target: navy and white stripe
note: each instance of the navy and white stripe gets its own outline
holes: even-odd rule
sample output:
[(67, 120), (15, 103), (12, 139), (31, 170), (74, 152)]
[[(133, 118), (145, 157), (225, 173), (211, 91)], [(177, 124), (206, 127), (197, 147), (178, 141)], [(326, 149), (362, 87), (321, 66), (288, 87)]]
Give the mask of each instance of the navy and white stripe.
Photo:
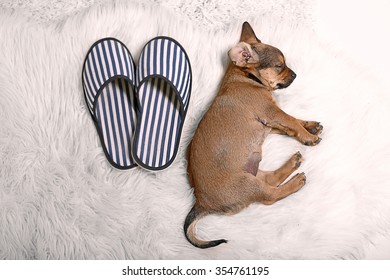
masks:
[(136, 106), (134, 86), (135, 76), (135, 67), (133, 59), (127, 48), (118, 40), (114, 38), (105, 38), (96, 42), (89, 50), (84, 63), (82, 75), (83, 84), (85, 99), (96, 126), (106, 156), (113, 166), (120, 169), (126, 169), (134, 167), (136, 165), (131, 155), (131, 151), (130, 144), (135, 130), (136, 120)]
[(171, 38), (165, 37), (157, 37), (148, 42), (145, 46), (140, 56), (139, 65), (137, 72), (137, 92), (139, 111), (138, 121), (133, 144), (133, 156), (138, 165), (151, 170), (159, 170), (168, 167), (173, 161), (176, 155), (178, 149), (181, 133), (189, 102), (191, 92), (192, 78), (191, 68), (188, 56), (180, 44)]

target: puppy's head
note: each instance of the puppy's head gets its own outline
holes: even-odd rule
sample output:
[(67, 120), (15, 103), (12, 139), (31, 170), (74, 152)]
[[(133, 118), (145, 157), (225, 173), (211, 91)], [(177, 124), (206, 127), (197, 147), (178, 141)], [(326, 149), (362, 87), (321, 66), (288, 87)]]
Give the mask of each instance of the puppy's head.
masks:
[(228, 54), (231, 60), (236, 66), (241, 68), (246, 74), (255, 76), (263, 85), (272, 90), (284, 88), (288, 87), (292, 83), (296, 76), (296, 75), (291, 69), (287, 67), (284, 56), (280, 50), (272, 46), (264, 44), (258, 39), (249, 23), (245, 22), (243, 25), (240, 41), (236, 46), (229, 50)]

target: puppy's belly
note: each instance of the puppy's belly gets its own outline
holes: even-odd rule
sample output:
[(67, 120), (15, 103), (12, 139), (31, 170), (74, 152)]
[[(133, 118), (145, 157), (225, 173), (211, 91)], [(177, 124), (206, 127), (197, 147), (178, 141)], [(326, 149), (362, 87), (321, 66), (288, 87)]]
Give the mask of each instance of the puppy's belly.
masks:
[(268, 132), (268, 129), (264, 129), (263, 125), (259, 123), (252, 125), (246, 126), (242, 124), (234, 123), (230, 124), (232, 125), (226, 126), (224, 130), (220, 130), (215, 133), (212, 138), (204, 139), (203, 148), (204, 153), (203, 157), (208, 158), (209, 162), (214, 163), (209, 167), (217, 172), (224, 172), (234, 173), (242, 171), (248, 172), (254, 175), (257, 175), (258, 166), (262, 156), (261, 147)]
[(254, 176), (256, 176), (258, 171), (260, 160), (261, 162), (261, 153), (257, 152), (253, 152), (248, 158), (247, 161), (244, 166), (244, 171), (249, 173), (253, 175)]

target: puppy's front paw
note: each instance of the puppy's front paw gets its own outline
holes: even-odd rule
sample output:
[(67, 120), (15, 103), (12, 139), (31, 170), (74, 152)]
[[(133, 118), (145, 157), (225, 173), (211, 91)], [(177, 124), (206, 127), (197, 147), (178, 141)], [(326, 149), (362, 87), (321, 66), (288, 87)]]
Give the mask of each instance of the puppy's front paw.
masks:
[(312, 139), (303, 141), (303, 144), (309, 146), (314, 146), (320, 143), (322, 139), (320, 137), (316, 136)]
[(304, 128), (310, 133), (313, 135), (318, 135), (322, 132), (323, 128), (323, 126), (319, 123), (321, 122), (311, 121), (305, 121), (303, 124)]

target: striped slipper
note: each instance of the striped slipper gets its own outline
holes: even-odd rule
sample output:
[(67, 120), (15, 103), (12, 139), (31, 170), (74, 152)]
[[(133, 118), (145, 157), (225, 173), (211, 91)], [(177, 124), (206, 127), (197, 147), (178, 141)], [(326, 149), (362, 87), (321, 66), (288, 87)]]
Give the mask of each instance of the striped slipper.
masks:
[(84, 63), (82, 73), (82, 80), (85, 99), (99, 135), (104, 152), (108, 160), (115, 168), (122, 169), (130, 169), (136, 165), (131, 156), (131, 150), (130, 146), (136, 122), (136, 108), (134, 84), (135, 78), (135, 67), (132, 56), (126, 46), (118, 40), (114, 38), (105, 38), (94, 43), (87, 53)]
[(142, 51), (137, 72), (137, 95), (139, 112), (136, 129), (133, 141), (132, 154), (135, 161), (139, 166), (151, 170), (161, 170), (169, 166), (173, 161), (176, 156), (178, 150), (183, 124), (185, 119), (190, 98), (192, 79), (191, 67), (188, 56), (181, 45), (173, 39), (168, 37), (156, 37), (147, 43)]

